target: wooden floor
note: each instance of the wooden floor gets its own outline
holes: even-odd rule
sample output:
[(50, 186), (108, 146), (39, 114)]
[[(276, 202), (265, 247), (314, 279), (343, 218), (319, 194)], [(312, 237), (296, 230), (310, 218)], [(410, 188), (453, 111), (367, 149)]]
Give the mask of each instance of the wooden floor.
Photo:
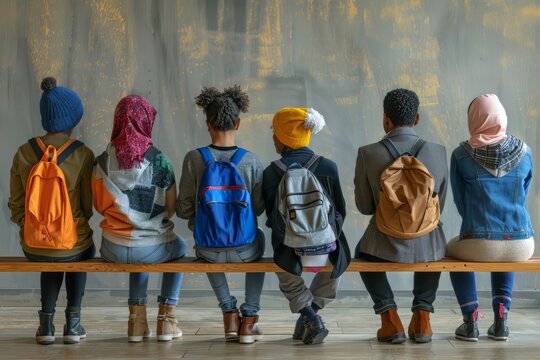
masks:
[[(129, 344), (126, 339), (127, 308), (123, 307), (89, 307), (83, 309), (83, 322), (89, 336), (78, 345), (63, 345), (59, 336), (55, 345), (47, 346), (36, 345), (33, 338), (37, 325), (37, 307), (0, 307), (0, 359), (187, 359), (334, 359), (484, 359), (494, 360), (503, 359), (540, 359), (540, 309), (519, 308), (511, 312), (511, 339), (506, 342), (496, 342), (487, 338), (486, 332), (491, 322), (491, 313), (487, 314), (480, 324), (481, 338), (478, 343), (468, 343), (453, 339), (453, 331), (460, 322), (460, 316), (455, 313), (455, 309), (449, 307), (441, 309), (432, 317), (432, 324), (435, 334), (431, 344), (415, 344), (410, 342), (400, 345), (379, 344), (374, 337), (380, 321), (369, 308), (328, 307), (322, 314), (331, 332), (323, 345), (307, 346), (290, 339), (296, 316), (281, 308), (271, 308), (261, 311), (260, 319), (266, 339), (253, 345), (242, 345), (235, 343), (225, 343), (221, 335), (221, 320), (219, 310), (205, 306), (199, 308), (192, 306), (177, 309), (183, 334), (183, 338), (167, 343), (157, 343), (155, 337), (138, 344)], [(58, 334), (62, 335), (63, 315), (59, 310), (55, 323)], [(155, 328), (156, 308), (152, 306), (149, 310), (150, 325)], [(399, 312), (406, 327), (410, 318), (409, 311), (403, 308)]]

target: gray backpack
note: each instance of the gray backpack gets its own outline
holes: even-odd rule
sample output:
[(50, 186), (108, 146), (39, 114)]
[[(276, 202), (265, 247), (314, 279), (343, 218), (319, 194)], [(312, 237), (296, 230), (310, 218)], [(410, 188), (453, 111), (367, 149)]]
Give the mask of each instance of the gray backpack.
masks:
[(299, 248), (314, 247), (329, 244), (336, 241), (336, 235), (331, 224), (334, 214), (333, 206), (324, 189), (311, 169), (320, 157), (314, 154), (304, 167), (295, 162), (288, 167), (280, 160), (272, 162), (283, 175), (277, 191), (276, 208), (278, 214), (282, 219), (285, 225), (284, 245), (293, 248)]

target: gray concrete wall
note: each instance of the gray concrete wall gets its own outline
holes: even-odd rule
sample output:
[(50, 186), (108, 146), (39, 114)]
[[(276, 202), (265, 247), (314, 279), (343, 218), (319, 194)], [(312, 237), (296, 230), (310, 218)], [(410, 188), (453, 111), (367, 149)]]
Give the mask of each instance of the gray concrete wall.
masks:
[[(85, 116), (74, 134), (98, 153), (104, 149), (111, 132), (114, 107), (121, 97), (130, 93), (143, 94), (154, 104), (159, 113), (154, 132), (155, 144), (171, 156), (179, 179), (183, 156), (189, 149), (210, 143), (202, 114), (192, 102), (203, 86), (213, 85), (220, 88), (237, 83), (247, 90), (251, 99), (251, 110), (243, 119), (237, 143), (257, 153), (266, 165), (276, 157), (272, 144), (270, 127), (272, 114), (282, 106), (309, 106), (318, 109), (327, 118), (328, 128), (312, 138), (312, 148), (337, 162), (348, 205), (345, 228), (351, 247), (355, 246), (369, 219), (354, 209), (353, 174), (357, 147), (382, 138), (382, 100), (387, 91), (397, 87), (407, 87), (416, 91), (421, 99), (419, 134), (446, 146), (448, 153), (467, 137), (466, 110), (470, 101), (479, 94), (490, 92), (498, 94), (509, 115), (509, 130), (526, 141), (538, 155), (540, 107), (539, 57), (540, 3), (533, 1), (471, 0), (397, 0), (393, 1), (309, 0), (75, 1), (58, 0), (50, 1), (0, 0), (0, 144), (3, 154), (0, 158), (0, 228), (3, 234), (0, 255), (21, 255), (16, 226), (10, 223), (7, 202), (9, 194), (9, 172), (12, 156), (18, 146), (33, 135), (42, 133), (38, 105), (40, 96), (39, 83), (44, 76), (51, 75), (80, 94), (85, 104)], [(39, 286), (37, 274), (0, 274), (0, 288), (30, 288)], [(127, 274), (90, 274), (88, 288), (126, 288)], [(450, 196), (442, 218), (448, 239), (457, 234), (460, 221)], [(539, 230), (540, 183), (537, 175), (530, 194), (529, 204), (534, 227)], [(537, 274), (519, 274), (516, 289), (536, 290)], [(184, 288), (205, 289), (209, 287), (204, 275), (187, 275)], [(358, 274), (348, 274), (343, 278), (342, 290), (364, 289)], [(410, 274), (395, 274), (390, 277), (397, 289), (407, 290), (412, 286)], [(184, 223), (178, 219), (176, 230), (192, 244), (192, 238)], [(100, 244), (99, 215), (93, 218), (96, 244)], [(268, 273), (266, 289), (277, 289), (275, 275)], [(489, 278), (482, 273), (479, 288), (489, 289)], [(452, 289), (447, 275), (442, 276), (441, 290)], [(231, 287), (242, 287), (242, 277), (234, 276)], [(158, 286), (158, 276), (153, 274), (151, 288)]]

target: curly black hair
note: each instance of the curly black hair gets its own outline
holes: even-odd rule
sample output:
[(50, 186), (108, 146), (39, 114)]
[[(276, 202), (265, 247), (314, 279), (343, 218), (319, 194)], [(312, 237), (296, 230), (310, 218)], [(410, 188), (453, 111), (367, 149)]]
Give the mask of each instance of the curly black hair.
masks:
[(395, 126), (413, 126), (415, 123), (417, 113), (418, 115), (419, 100), (417, 94), (413, 91), (406, 89), (399, 88), (391, 91), (386, 94), (383, 104), (384, 112)]
[(241, 90), (240, 86), (234, 85), (233, 87), (227, 88), (222, 92), (214, 87), (204, 87), (199, 95), (195, 99), (196, 105), (202, 108), (206, 114), (207, 120), (213, 128), (218, 131), (226, 131), (235, 129), (239, 120), (239, 116), (240, 112), (244, 113), (248, 111), (249, 103), (249, 99), (247, 94)]

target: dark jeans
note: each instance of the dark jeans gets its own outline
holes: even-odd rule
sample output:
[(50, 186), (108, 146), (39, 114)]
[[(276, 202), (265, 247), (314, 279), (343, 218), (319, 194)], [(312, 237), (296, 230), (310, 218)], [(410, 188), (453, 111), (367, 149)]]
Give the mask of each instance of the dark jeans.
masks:
[[(392, 290), (387, 278), (386, 272), (360, 272), (360, 275), (374, 303), (373, 307), (376, 314), (380, 314), (393, 308), (397, 308)], [(440, 272), (414, 272), (414, 282), (413, 293), (414, 297), (411, 310), (425, 310), (430, 312), (434, 312), (433, 303), (436, 297), (436, 292), (439, 286)], [(363, 253), (359, 253), (358, 257), (362, 260), (374, 262), (386, 262), (388, 261)]]
[[(42, 312), (47, 313), (55, 313), (56, 304), (64, 276), (64, 272), (42, 272), (40, 281), (41, 291), (41, 296)], [(66, 272), (67, 311), (72, 312), (80, 311), (80, 309), (85, 288), (87, 276), (87, 272)], [(39, 262), (75, 262), (89, 259), (93, 257), (95, 253), (95, 248), (93, 244), (90, 248), (76, 255), (65, 257), (53, 257), (38, 255), (34, 255), (24, 252), (24, 254), (30, 261)]]
[[(475, 272), (451, 272), (450, 277), (455, 293), (463, 315), (473, 312), (478, 306), (478, 299), (476, 289)], [(504, 312), (509, 312), (511, 305), (512, 293), (514, 282), (514, 272), (491, 272), (492, 299), (492, 306), (495, 313), (499, 312), (500, 303), (504, 308)]]

